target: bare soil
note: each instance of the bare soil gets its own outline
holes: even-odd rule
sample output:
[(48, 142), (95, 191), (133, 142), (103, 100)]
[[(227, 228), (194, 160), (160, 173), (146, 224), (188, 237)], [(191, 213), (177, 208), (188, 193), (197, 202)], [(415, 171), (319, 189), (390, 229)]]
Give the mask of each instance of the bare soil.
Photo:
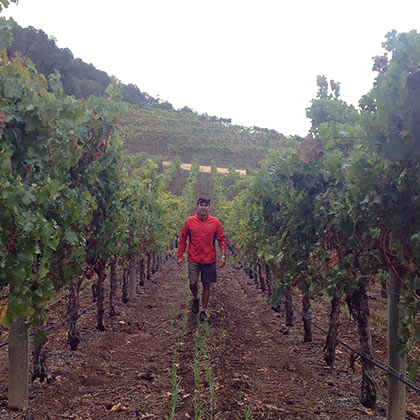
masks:
[[(242, 270), (229, 264), (219, 271), (218, 283), (213, 287), (207, 321), (201, 324), (190, 310), (190, 297), (185, 270), (177, 267), (172, 259), (139, 290), (135, 301), (118, 305), (119, 316), (107, 319), (105, 332), (96, 331), (94, 309), (80, 319), (82, 341), (77, 351), (71, 352), (66, 343), (66, 326), (50, 330), (48, 338), (48, 363), (52, 380), (50, 384), (33, 383), (30, 387), (30, 407), (23, 412), (7, 412), (7, 350), (0, 349), (0, 419), (41, 420), (78, 419), (82, 420), (131, 419), (167, 419), (170, 412), (174, 393), (173, 369), (179, 382), (174, 419), (218, 419), (222, 420), (263, 419), (384, 419), (386, 407), (386, 377), (378, 372), (378, 406), (376, 411), (364, 409), (359, 403), (360, 367), (356, 364), (356, 373), (349, 368), (348, 354), (339, 347), (335, 369), (328, 368), (322, 360), (324, 335), (315, 330), (313, 343), (303, 343), (301, 320), (295, 316), (295, 326), (286, 328), (282, 314), (272, 311), (266, 303), (266, 298)], [(349, 318), (342, 316), (341, 337), (357, 347), (355, 323)], [(419, 418), (419, 397), (408, 391), (409, 418)], [(329, 306), (318, 302), (313, 307), (315, 318), (325, 325)], [(51, 322), (65, 318), (65, 299), (51, 309)], [(384, 351), (382, 333), (374, 334), (374, 346), (380, 350), (374, 356), (381, 359)], [(195, 359), (200, 370), (199, 380), (194, 381), (193, 365)], [(90, 295), (86, 290), (82, 306), (90, 305)], [(373, 312), (379, 311), (379, 299), (373, 299)], [(194, 416), (194, 407), (201, 406), (202, 417)]]

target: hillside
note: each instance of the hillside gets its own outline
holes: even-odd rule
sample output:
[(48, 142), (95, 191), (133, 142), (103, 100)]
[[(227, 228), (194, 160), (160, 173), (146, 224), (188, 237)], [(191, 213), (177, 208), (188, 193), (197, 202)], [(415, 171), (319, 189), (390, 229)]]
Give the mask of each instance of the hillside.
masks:
[[(286, 137), (273, 130), (255, 127), (245, 127), (232, 124), (230, 119), (196, 113), (187, 106), (180, 110), (175, 110), (169, 102), (154, 98), (133, 84), (122, 85), (123, 101), (130, 104), (129, 110), (120, 122), (125, 132), (127, 150), (132, 153), (144, 152), (150, 155), (160, 155), (169, 161), (178, 156), (184, 163), (191, 163), (194, 158), (202, 165), (215, 164), (222, 167), (249, 168), (254, 169), (258, 167), (258, 162), (264, 158), (270, 149), (281, 148), (294, 142), (294, 138)], [(13, 43), (8, 49), (9, 56), (19, 54), (33, 61), (38, 71), (47, 78), (56, 71), (60, 72), (64, 92), (77, 98), (86, 98), (90, 96), (106, 96), (105, 90), (112, 79), (107, 73), (75, 57), (69, 49), (57, 47), (55, 38), (38, 29), (32, 27), (24, 28), (13, 22)]]
[[(42, 30), (31, 27), (23, 28), (13, 21), (13, 41), (8, 50), (9, 57), (18, 54), (30, 58), (35, 65), (39, 73), (43, 74), (46, 78), (57, 70), (60, 73), (64, 91), (68, 95), (72, 95), (78, 98), (86, 98), (91, 95), (98, 96), (106, 96), (105, 91), (111, 81), (111, 77), (104, 71), (95, 68), (93, 64), (84, 62), (83, 60), (74, 57), (71, 51), (67, 48), (59, 48), (54, 37), (47, 34)], [(153, 107), (172, 108), (172, 105), (154, 98), (147, 93), (141, 91), (135, 84), (122, 84), (123, 101), (139, 106), (147, 105)]]
[(217, 164), (219, 166), (241, 168), (256, 168), (259, 161), (265, 157), (268, 150), (282, 148), (296, 141), (296, 139), (284, 136), (273, 130), (254, 127), (245, 127), (231, 124), (230, 120), (206, 115), (200, 115), (192, 111), (155, 109), (148, 107), (136, 107), (132, 106), (122, 119), (121, 124), (126, 134), (126, 148), (133, 153), (145, 152), (150, 155), (159, 155), (169, 160), (179, 156), (183, 162), (189, 163), (194, 159), (205, 165)]

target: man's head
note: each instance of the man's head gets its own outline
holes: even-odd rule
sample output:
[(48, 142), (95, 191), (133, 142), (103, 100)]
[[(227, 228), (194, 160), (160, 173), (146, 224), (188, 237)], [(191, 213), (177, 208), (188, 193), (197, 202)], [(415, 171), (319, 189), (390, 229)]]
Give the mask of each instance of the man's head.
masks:
[(206, 218), (209, 212), (210, 206), (210, 198), (203, 197), (199, 197), (197, 201), (197, 212), (200, 218), (204, 219), (205, 218)]
[(197, 206), (201, 203), (205, 203), (209, 206), (210, 206), (210, 202), (211, 202), (210, 198), (203, 197), (199, 197), (197, 201)]

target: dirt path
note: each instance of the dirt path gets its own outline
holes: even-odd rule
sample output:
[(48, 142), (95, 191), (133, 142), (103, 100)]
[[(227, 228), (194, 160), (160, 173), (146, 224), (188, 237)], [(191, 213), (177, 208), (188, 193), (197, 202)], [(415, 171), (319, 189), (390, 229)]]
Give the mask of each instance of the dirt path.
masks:
[(93, 331), (95, 313), (91, 313), (81, 320), (82, 342), (77, 352), (70, 352), (65, 344), (65, 328), (55, 329), (48, 341), (48, 364), (56, 380), (50, 385), (32, 384), (30, 392), (30, 408), (23, 413), (8, 413), (4, 408), (7, 403), (5, 351), (0, 354), (2, 382), (0, 419), (42, 420), (77, 419), (83, 420), (130, 419), (200, 419), (204, 420), (321, 419), (347, 420), (352, 419), (382, 419), (384, 415), (384, 400), (380, 401), (377, 413), (365, 411), (358, 401), (360, 375), (352, 375), (343, 362), (334, 370), (328, 369), (322, 359), (322, 336), (314, 335), (314, 343), (303, 345), (300, 320), (295, 327), (286, 329), (280, 315), (269, 309), (262, 294), (256, 291), (253, 282), (246, 277), (243, 271), (229, 265), (220, 271), (219, 281), (212, 292), (208, 322), (200, 324), (189, 309), (190, 299), (185, 270), (177, 268), (174, 260), (169, 260), (165, 267), (142, 288), (136, 300), (126, 305), (119, 305), (119, 317), (107, 320), (105, 333)]
[[(223, 286), (217, 290), (216, 321), (223, 322), (228, 333), (225, 348), (228, 358), (216, 364), (216, 376), (223, 378), (223, 389), (221, 393), (220, 408), (222, 412), (231, 412), (232, 416), (226, 415), (226, 419), (245, 418), (245, 410), (249, 407), (254, 419), (353, 419), (372, 418), (363, 415), (363, 410), (357, 400), (357, 381), (346, 372), (330, 371), (323, 362), (318, 342), (303, 344), (300, 320), (296, 320), (296, 327), (286, 328), (280, 315), (269, 309), (262, 295), (255, 290), (255, 285), (241, 273), (229, 270), (223, 280)], [(340, 383), (340, 374), (344, 375), (346, 386)]]

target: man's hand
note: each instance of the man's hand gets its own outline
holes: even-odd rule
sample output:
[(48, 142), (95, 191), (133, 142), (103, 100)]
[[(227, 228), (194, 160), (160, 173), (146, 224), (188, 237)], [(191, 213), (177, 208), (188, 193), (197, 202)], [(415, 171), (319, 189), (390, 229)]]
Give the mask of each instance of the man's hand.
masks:
[(224, 256), (222, 256), (220, 266), (220, 268), (224, 267), (226, 264), (226, 257)]
[(178, 266), (181, 267), (183, 266), (184, 262), (184, 260), (182, 259), (178, 259), (177, 262)]

